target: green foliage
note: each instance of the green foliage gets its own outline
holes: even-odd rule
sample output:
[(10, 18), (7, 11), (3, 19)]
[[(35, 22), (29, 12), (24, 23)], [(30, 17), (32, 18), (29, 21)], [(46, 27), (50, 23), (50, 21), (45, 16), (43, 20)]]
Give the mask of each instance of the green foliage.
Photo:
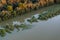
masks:
[(20, 28), (19, 30), (20, 26), (20, 25), (15, 24), (14, 26), (19, 32)]
[(6, 34), (6, 33), (5, 29), (0, 29), (0, 36), (4, 37)]
[(12, 5), (8, 5), (7, 8), (8, 11), (12, 11), (13, 10), (13, 6)]
[(33, 16), (32, 18), (27, 20), (27, 21), (31, 23), (34, 22), (38, 22), (38, 20)]

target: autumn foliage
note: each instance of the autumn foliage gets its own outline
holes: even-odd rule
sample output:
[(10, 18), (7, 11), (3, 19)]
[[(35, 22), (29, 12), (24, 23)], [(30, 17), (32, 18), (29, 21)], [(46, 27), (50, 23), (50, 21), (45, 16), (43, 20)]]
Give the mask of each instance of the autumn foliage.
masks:
[(6, 18), (13, 17), (15, 14), (15, 16), (21, 14), (19, 15), (24, 14), (27, 12), (31, 12), (29, 11), (40, 9), (38, 8), (43, 7), (51, 5), (55, 3), (60, 3), (60, 1), (58, 0), (0, 0), (0, 19), (4, 20)]

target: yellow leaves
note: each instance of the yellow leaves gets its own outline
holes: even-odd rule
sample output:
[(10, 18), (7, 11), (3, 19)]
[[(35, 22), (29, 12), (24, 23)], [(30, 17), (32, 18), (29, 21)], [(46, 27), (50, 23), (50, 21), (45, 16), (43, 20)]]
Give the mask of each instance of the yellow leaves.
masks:
[(31, 7), (33, 10), (36, 6), (36, 4), (33, 4)]
[(7, 3), (6, 0), (1, 0), (2, 4), (6, 4)]
[(49, 2), (54, 3), (54, 0), (49, 0)]
[(18, 6), (21, 7), (23, 6), (23, 3), (19, 3)]
[(9, 2), (13, 3), (15, 1), (13, 0), (9, 0)]
[(27, 6), (28, 5), (24, 3), (23, 5), (25, 9)]
[(22, 9), (24, 8), (23, 3), (19, 3), (19, 8)]
[(12, 5), (8, 5), (7, 8), (10, 12), (11, 11), (13, 10), (13, 6)]
[[(30, 1), (27, 3), (28, 0), (25, 0), (24, 3), (19, 2), (22, 0), (8, 0), (8, 3), (10, 4), (14, 4), (12, 3), (18, 2), (19, 4), (18, 5), (19, 9), (22, 9), (33, 8), (40, 6), (42, 6), (42, 7), (47, 4), (49, 5), (49, 2), (53, 2), (55, 0), (39, 0), (39, 2), (34, 4)], [(11, 5), (8, 5), (7, 8), (10, 12), (11, 10), (12, 12), (13, 8)], [(6, 4), (6, 0), (2, 0), (3, 5), (5, 2)], [(0, 5), (1, 6), (2, 6), (1, 2)]]
[(52, 3), (53, 5), (54, 1), (55, 0), (40, 0), (39, 3), (41, 6), (47, 5), (48, 3), (48, 5)]
[(17, 7), (16, 10), (19, 11), (20, 9), (21, 8)]
[(32, 7), (34, 5), (31, 3), (26, 4), (29, 6), (27, 7)]
[(5, 11), (3, 9), (2, 14), (5, 15)]
[(6, 15), (10, 16), (11, 14), (11, 12), (5, 10), (4, 9), (1, 13), (2, 16), (6, 16)]
[(26, 9), (27, 8), (27, 4), (23, 3), (19, 3), (19, 8), (22, 9)]
[(38, 3), (36, 3), (36, 8), (39, 8), (40, 4)]
[(4, 15), (9, 12), (6, 11), (4, 10), (0, 13), (3, 15)]
[(18, 2), (20, 2), (20, 0), (15, 1)]
[(3, 5), (4, 4), (0, 3), (0, 7), (3, 7)]
[(41, 6), (44, 6), (44, 2), (41, 0), (40, 2)]

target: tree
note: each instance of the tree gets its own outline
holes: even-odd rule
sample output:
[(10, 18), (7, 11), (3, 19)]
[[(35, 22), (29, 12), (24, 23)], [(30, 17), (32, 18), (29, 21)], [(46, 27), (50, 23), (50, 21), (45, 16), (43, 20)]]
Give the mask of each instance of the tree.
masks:
[(7, 7), (8, 11), (12, 11), (13, 10), (13, 6), (12, 5), (8, 5)]
[(2, 4), (7, 4), (6, 0), (1, 0)]

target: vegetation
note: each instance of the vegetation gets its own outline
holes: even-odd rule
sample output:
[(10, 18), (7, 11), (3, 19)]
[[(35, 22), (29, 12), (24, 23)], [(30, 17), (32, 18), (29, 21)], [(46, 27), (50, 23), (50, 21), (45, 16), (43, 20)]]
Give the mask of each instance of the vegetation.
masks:
[(34, 22), (38, 22), (38, 20), (33, 16), (32, 18), (27, 20), (27, 21), (31, 23)]
[(28, 29), (29, 28), (28, 25), (21, 23), (23, 24), (17, 25), (19, 24), (11, 25), (7, 24), (3, 26), (1, 26), (0, 32), (0, 36), (3, 37), (7, 34), (5, 33), (12, 33), (12, 30), (13, 32), (15, 28), (16, 29), (19, 31), (21, 27), (23, 32), (24, 29)]
[(5, 29), (0, 29), (0, 36), (4, 37), (6, 34), (6, 33)]
[(50, 8), (47, 10), (38, 15), (38, 18), (35, 18), (34, 15), (31, 19), (27, 19), (27, 21), (31, 23), (36, 22), (38, 22), (38, 20), (48, 20), (48, 19), (58, 15), (60, 14), (60, 8), (58, 7), (54, 7)]
[(60, 14), (60, 12), (59, 14), (60, 8), (56, 7), (58, 8), (53, 7), (55, 8), (51, 8), (45, 12), (43, 12), (43, 13), (39, 15), (38, 19), (43, 20), (47, 20), (47, 19), (55, 16)]
[[(41, 1), (43, 0), (36, 1), (36, 0), (35, 1), (31, 0), (32, 1), (26, 0), (21, 1), (17, 0), (18, 1), (14, 0), (16, 1), (11, 0), (7, 1), (6, 0), (2, 0), (1, 2), (0, 0), (0, 22), (6, 20), (10, 19), (11, 18), (18, 16), (16, 15), (26, 14), (24, 13), (29, 12), (33, 10), (36, 10), (42, 7), (48, 6), (54, 4), (55, 1), (53, 0), (47, 0), (49, 1), (45, 0)], [(60, 7), (52, 7), (54, 8), (49, 8), (49, 9), (38, 15), (40, 16), (37, 18), (36, 19), (33, 15), (33, 17), (29, 19), (26, 20), (31, 23), (36, 22), (38, 22), (38, 20), (48, 20), (48, 18), (51, 18), (55, 16), (60, 14)], [(0, 32), (0, 36), (4, 37), (6, 34), (7, 33), (12, 33), (10, 32), (14, 31), (14, 29), (17, 29), (19, 31), (21, 27), (23, 29), (21, 30), (28, 29), (28, 26), (25, 24), (23, 23), (19, 25), (16, 24), (14, 25), (7, 24), (1, 27)]]
[[(14, 17), (18, 15), (25, 14), (27, 12), (28, 12), (39, 9), (39, 8), (51, 5), (55, 3), (55, 0), (14, 0), (16, 1), (12, 0), (1, 0), (0, 3), (0, 22), (8, 19)], [(56, 2), (58, 2), (57, 0)]]
[[(33, 17), (29, 19), (26, 20), (31, 23), (36, 22), (38, 22), (38, 20), (48, 20), (48, 19), (60, 14), (60, 8), (58, 7), (52, 7), (54, 8), (50, 8), (47, 10), (38, 15), (38, 18), (35, 18), (35, 16), (31, 16)], [(19, 24), (20, 25), (16, 24), (13, 24), (15, 25), (9, 24), (7, 24), (3, 26), (1, 26), (0, 32), (0, 36), (3, 37), (7, 34), (5, 33), (13, 33), (11, 32), (15, 30), (13, 29), (17, 29), (19, 31), (22, 27), (22, 30), (30, 28), (28, 27), (29, 26), (23, 23)], [(6, 15), (8, 14), (3, 14)], [(12, 12), (11, 11), (11, 13), (12, 13)]]

